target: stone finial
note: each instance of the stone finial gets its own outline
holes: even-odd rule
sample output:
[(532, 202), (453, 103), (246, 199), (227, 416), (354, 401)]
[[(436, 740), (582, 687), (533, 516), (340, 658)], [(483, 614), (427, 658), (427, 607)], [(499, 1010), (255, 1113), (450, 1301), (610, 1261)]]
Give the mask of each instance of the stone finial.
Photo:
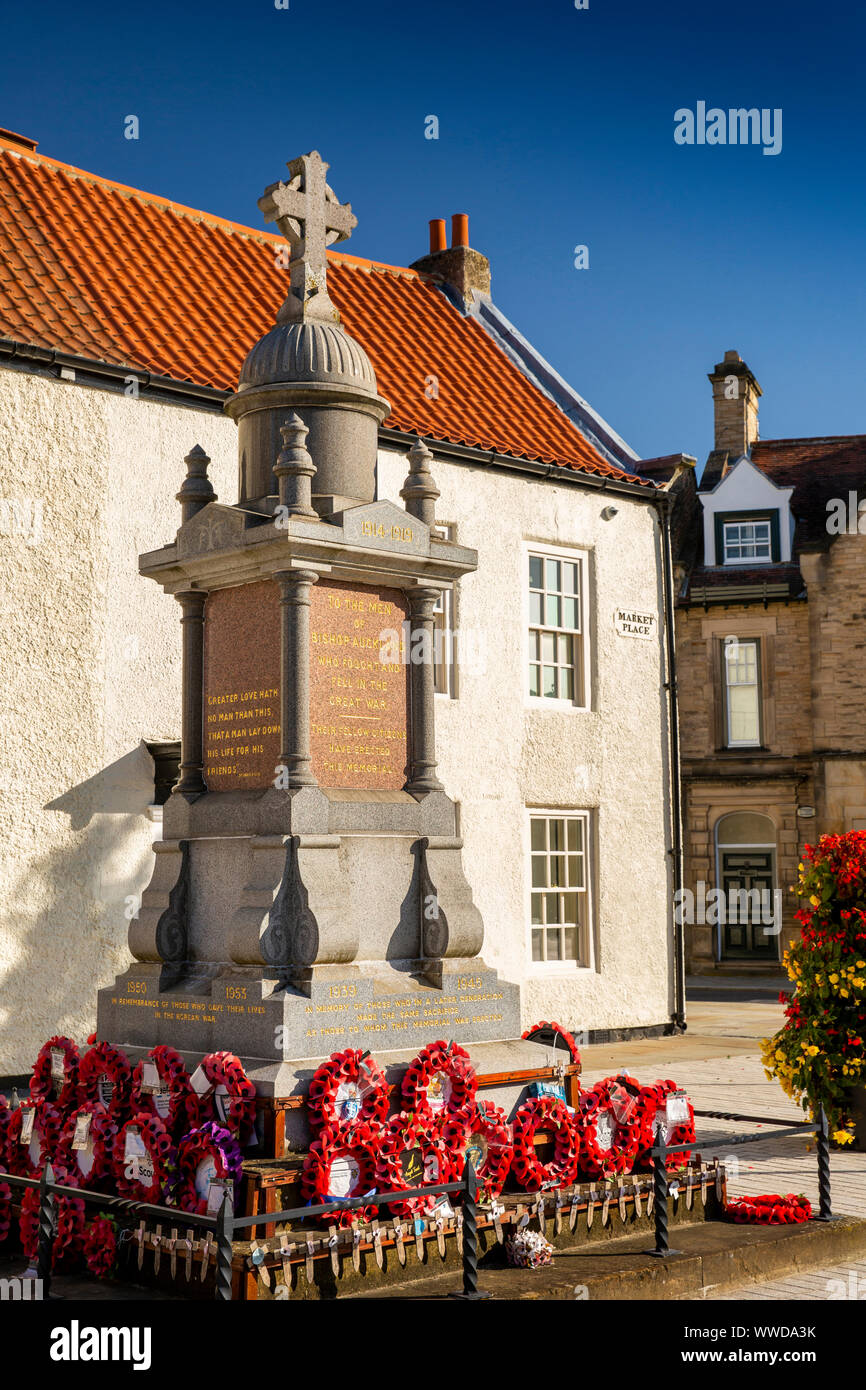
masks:
[(217, 501), (217, 495), (214, 491), (207, 474), (211, 459), (200, 446), (196, 445), (184, 459), (187, 469), (187, 475), (175, 499), (181, 503), (182, 511), (182, 524), (186, 524), (195, 514), (210, 503)]
[(429, 464), (433, 457), (424, 440), (419, 437), (413, 444), (408, 455), (409, 472), (400, 493), (405, 505), (406, 511), (427, 525), (432, 526), (435, 521), (435, 504), (440, 495), (430, 471)]
[(297, 413), (293, 412), (280, 427), (283, 446), (274, 465), (273, 471), (278, 480), (279, 502), (291, 515), (306, 516), (316, 518), (317, 514), (311, 504), (311, 481), (317, 472), (305, 443), (309, 430)]
[(288, 183), (280, 181), (268, 187), (258, 202), (266, 220), (274, 223), (291, 244), (290, 275), (290, 292), (277, 317), (278, 322), (312, 320), (339, 321), (339, 313), (328, 296), (326, 246), (349, 237), (357, 222), (349, 204), (340, 204), (324, 178), (329, 167), (315, 150), (287, 163), (291, 177)]

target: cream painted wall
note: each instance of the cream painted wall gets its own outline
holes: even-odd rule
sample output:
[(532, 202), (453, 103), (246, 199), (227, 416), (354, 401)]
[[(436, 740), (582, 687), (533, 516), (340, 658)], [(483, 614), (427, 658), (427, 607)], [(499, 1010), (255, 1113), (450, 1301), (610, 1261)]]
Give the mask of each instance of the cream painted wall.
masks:
[[(211, 478), (222, 501), (236, 498), (236, 430), (233, 422), (207, 412), (133, 398), (0, 368), (0, 599), (2, 603), (2, 797), (0, 801), (0, 1075), (28, 1071), (42, 1042), (55, 1031), (83, 1040), (94, 1024), (96, 989), (127, 967), (127, 916), (150, 877), (152, 765), (142, 741), (180, 736), (180, 629), (175, 602), (137, 575), (137, 555), (167, 542), (177, 529), (184, 454), (197, 442), (212, 456)], [(458, 523), (458, 541), (480, 550), (480, 570), (461, 586), (457, 624), (486, 633), (486, 669), (461, 668), (458, 700), (437, 699), (440, 770), (448, 792), (461, 803), (465, 866), (487, 926), (486, 959), (523, 987), (523, 1023), (554, 1017), (575, 1029), (663, 1023), (670, 1013), (664, 760), (665, 725), (658, 644), (616, 636), (612, 616), (616, 603), (661, 610), (655, 512), (619, 496), (617, 517), (603, 522), (601, 494), (436, 461), (440, 518)], [(525, 708), (522, 604), (524, 538), (587, 549), (591, 555), (594, 674), (592, 711)], [(544, 972), (528, 964), (526, 803), (594, 810), (596, 970)], [(380, 495), (396, 499), (407, 470), (404, 456), (380, 453)], [(41, 511), (41, 535), (10, 524), (11, 501)]]
[[(667, 737), (660, 644), (616, 634), (613, 617), (616, 605), (662, 611), (658, 524), (654, 507), (629, 499), (436, 460), (431, 467), (440, 493), (437, 518), (456, 524), (456, 541), (479, 550), (479, 571), (461, 582), (456, 626), (485, 637), (486, 669), (460, 668), (458, 699), (436, 696), (438, 771), (449, 794), (460, 802), (465, 868), (486, 925), (484, 957), (506, 977), (521, 984), (524, 1027), (545, 1017), (576, 1030), (666, 1023), (672, 1010), (668, 846), (670, 842), (665, 748)], [(589, 551), (593, 686), (591, 710), (542, 708), (523, 698), (527, 681), (523, 597), (526, 578), (525, 540)], [(530, 964), (528, 881), (527, 806), (591, 809), (595, 835), (595, 970)], [(406, 473), (405, 459), (381, 451), (379, 459), (379, 492), (397, 502)], [(613, 500), (619, 512), (604, 521), (601, 510)]]

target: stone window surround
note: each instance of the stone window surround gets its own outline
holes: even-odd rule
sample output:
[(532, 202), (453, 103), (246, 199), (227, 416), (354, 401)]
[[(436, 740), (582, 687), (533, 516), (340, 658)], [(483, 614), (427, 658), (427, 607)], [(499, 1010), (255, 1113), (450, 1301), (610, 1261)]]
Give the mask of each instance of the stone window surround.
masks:
[[(701, 635), (706, 644), (707, 680), (712, 692), (712, 726), (710, 732), (717, 753), (739, 757), (761, 754), (774, 746), (776, 733), (775, 722), (774, 682), (775, 642), (777, 627), (775, 615), (748, 616), (738, 615), (704, 619), (701, 624)], [(725, 706), (726, 690), (724, 678), (724, 639), (729, 636), (759, 639), (761, 707), (761, 744), (729, 748), (726, 743), (726, 713)]]
[[(590, 550), (564, 546), (560, 543), (534, 539), (524, 539), (522, 546), (521, 586), (523, 625), (523, 655), (522, 676), (525, 706), (534, 710), (540, 709), (590, 711), (592, 707), (592, 676), (589, 592), (591, 581)], [(580, 632), (574, 634), (579, 660), (575, 660), (575, 678), (582, 688), (580, 700), (530, 695), (528, 688), (528, 675), (530, 663), (530, 633), (532, 626), (529, 609), (529, 586), (528, 579), (530, 554), (579, 564)]]
[[(526, 957), (528, 971), (533, 978), (547, 975), (572, 977), (576, 974), (598, 973), (598, 958), (595, 927), (595, 887), (597, 871), (597, 847), (596, 840), (597, 808), (526, 804), (524, 820), (524, 862), (526, 937)], [(555, 961), (534, 961), (532, 957), (532, 880), (531, 822), (534, 816), (556, 819), (580, 818), (584, 823), (585, 906), (584, 919), (580, 926), (577, 960)]]
[(763, 642), (760, 637), (737, 634), (737, 643), (741, 643), (744, 650), (748, 647), (755, 648), (755, 680), (754, 685), (757, 708), (758, 739), (734, 741), (731, 735), (730, 705), (732, 689), (741, 688), (744, 683), (732, 683), (731, 670), (733, 663), (727, 637), (722, 640), (722, 657), (721, 661), (723, 688), (722, 699), (722, 711), (724, 727), (723, 738), (726, 749), (745, 751), (763, 746), (762, 695), (761, 663)]

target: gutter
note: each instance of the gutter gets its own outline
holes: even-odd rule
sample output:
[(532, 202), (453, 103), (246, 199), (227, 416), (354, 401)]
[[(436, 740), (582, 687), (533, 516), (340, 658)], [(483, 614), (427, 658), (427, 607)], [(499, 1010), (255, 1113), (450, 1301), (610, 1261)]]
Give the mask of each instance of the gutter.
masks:
[(674, 893), (672, 902), (674, 957), (674, 1010), (672, 1021), (677, 1032), (684, 1033), (686, 1027), (684, 924), (677, 921), (673, 905), (681, 901), (680, 893), (683, 887), (682, 804), (681, 760), (678, 715), (678, 696), (672, 550), (670, 525), (674, 498), (666, 491), (653, 498), (658, 511), (662, 539), (664, 616), (667, 656), (667, 680), (665, 685), (668, 695), (670, 738), (671, 808), (672, 820), (672, 855)]
[[(121, 391), (133, 377), (140, 392), (149, 391), (155, 397), (222, 414), (224, 403), (233, 392), (159, 375), (133, 366), (122, 366), (0, 337), (0, 360), (27, 370), (61, 378), (64, 371), (75, 373), (74, 379), (82, 384), (97, 386), (101, 383)], [(652, 501), (658, 496), (655, 485), (638, 484), (596, 475), (562, 465), (440, 440), (431, 436), (428, 441), (437, 456), (459, 462), (519, 473)], [(379, 442), (409, 449), (418, 438), (417, 434), (396, 429), (379, 428)]]

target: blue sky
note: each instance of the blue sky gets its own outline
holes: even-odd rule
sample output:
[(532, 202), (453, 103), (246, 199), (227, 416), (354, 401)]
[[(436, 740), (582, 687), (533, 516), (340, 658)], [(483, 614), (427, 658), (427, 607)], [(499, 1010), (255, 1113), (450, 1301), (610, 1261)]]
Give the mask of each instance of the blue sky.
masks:
[[(471, 243), (491, 258), (494, 300), (558, 369), (643, 456), (682, 450), (704, 458), (713, 440), (708, 372), (728, 348), (738, 348), (764, 387), (760, 430), (764, 438), (866, 432), (866, 342), (863, 55), (866, 17), (850, 4), (793, 0), (726, 7), (596, 0), (579, 12), (571, 0), (427, 0), (423, 2), (290, 0), (286, 11), (269, 0), (212, 0), (201, 6), (49, 3), (6, 12), (0, 124), (39, 139), (42, 153), (238, 221), (261, 226), (256, 198), (294, 155), (316, 147), (331, 166), (330, 179), (341, 201), (350, 200), (360, 222), (347, 251), (403, 265), (426, 252), (428, 218), (469, 212)], [(685, 147), (674, 144), (674, 111), (703, 100), (710, 106), (783, 109), (783, 147), (775, 158), (752, 146)], [(140, 117), (140, 140), (123, 139), (123, 121), (131, 113)], [(589, 270), (574, 269), (574, 247), (589, 247)], [(425, 116), (439, 117), (439, 140), (424, 139)]]

